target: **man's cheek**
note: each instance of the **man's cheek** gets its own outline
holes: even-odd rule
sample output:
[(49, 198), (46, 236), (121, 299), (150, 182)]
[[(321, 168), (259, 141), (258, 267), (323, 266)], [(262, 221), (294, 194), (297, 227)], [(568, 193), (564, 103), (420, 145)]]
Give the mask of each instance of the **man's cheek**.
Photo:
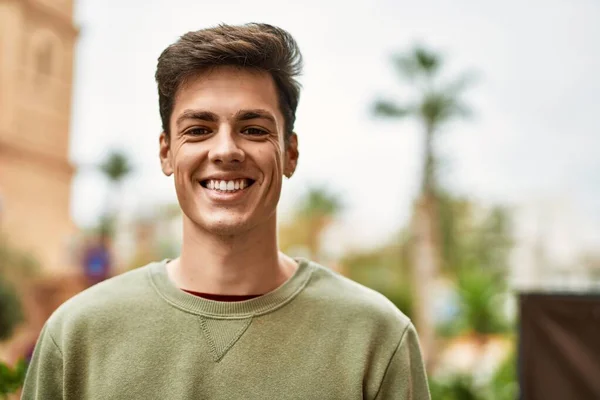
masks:
[(184, 174), (182, 169), (180, 166), (180, 164), (175, 164), (174, 173), (175, 182), (177, 186), (182, 186), (184, 178), (183, 179)]

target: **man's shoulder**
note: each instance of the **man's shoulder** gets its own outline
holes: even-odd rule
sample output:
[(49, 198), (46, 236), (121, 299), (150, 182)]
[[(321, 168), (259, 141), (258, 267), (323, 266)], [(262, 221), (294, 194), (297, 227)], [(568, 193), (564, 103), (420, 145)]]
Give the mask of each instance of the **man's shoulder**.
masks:
[(97, 284), (77, 294), (65, 302), (52, 314), (47, 323), (52, 331), (59, 331), (68, 326), (75, 324), (89, 324), (91, 319), (100, 320), (110, 317), (113, 319), (120, 314), (132, 312), (134, 308), (147, 301), (155, 293), (150, 282), (149, 269), (155, 268), (157, 263), (152, 263), (147, 265), (121, 274)]
[(314, 269), (311, 283), (307, 289), (311, 295), (322, 300), (320, 305), (330, 312), (342, 316), (346, 316), (364, 321), (370, 321), (374, 323), (387, 325), (394, 328), (394, 330), (404, 331), (411, 323), (410, 319), (387, 298), (380, 293), (348, 278), (328, 268), (312, 262)]

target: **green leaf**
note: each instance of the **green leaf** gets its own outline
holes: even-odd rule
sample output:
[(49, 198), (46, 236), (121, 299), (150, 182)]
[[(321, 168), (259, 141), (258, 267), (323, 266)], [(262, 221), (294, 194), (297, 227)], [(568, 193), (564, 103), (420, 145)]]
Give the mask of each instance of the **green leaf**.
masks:
[(331, 192), (324, 187), (315, 186), (309, 188), (301, 202), (298, 212), (301, 216), (308, 217), (333, 217), (343, 210), (342, 202), (339, 195)]
[(0, 362), (0, 396), (6, 396), (13, 393), (17, 392), (22, 386), (24, 382), (26, 374), (27, 364), (24, 360), (19, 360), (13, 369), (11, 368), (4, 363)]
[(441, 56), (430, 50), (422, 46), (417, 46), (407, 53), (395, 55), (393, 58), (394, 65), (399, 74), (410, 81), (413, 81), (421, 79), (430, 80), (438, 73), (442, 65), (442, 60)]
[(402, 107), (395, 104), (389, 101), (379, 100), (374, 105), (373, 109), (373, 113), (378, 116), (396, 118), (401, 118), (405, 116), (410, 114), (410, 109), (406, 107)]

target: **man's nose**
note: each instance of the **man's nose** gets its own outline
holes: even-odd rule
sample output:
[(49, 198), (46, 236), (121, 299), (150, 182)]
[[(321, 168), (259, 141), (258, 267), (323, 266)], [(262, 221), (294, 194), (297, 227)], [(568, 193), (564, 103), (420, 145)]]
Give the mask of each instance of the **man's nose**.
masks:
[(245, 158), (245, 153), (239, 146), (238, 142), (241, 138), (237, 137), (235, 131), (229, 127), (222, 127), (214, 138), (213, 145), (209, 152), (209, 156), (210, 160), (216, 163), (222, 163), (243, 162)]

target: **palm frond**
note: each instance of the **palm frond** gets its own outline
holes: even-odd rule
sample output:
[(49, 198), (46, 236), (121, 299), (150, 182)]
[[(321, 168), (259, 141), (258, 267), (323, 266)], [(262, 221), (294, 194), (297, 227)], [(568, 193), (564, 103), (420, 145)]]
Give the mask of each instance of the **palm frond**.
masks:
[(401, 118), (411, 113), (410, 107), (403, 107), (396, 104), (390, 101), (383, 100), (379, 100), (374, 103), (373, 110), (374, 115), (379, 116), (393, 118)]
[(104, 162), (100, 165), (100, 169), (106, 176), (110, 180), (114, 182), (119, 182), (123, 179), (132, 171), (132, 167), (127, 156), (123, 152), (117, 151), (112, 151), (108, 156)]
[(334, 216), (343, 210), (343, 204), (340, 195), (330, 191), (325, 187), (315, 186), (310, 188), (309, 188), (299, 208), (301, 214), (305, 216)]
[(466, 117), (470, 115), (470, 109), (459, 99), (449, 93), (438, 91), (430, 92), (425, 95), (419, 108), (419, 114), (428, 125), (433, 126), (437, 126), (455, 117)]
[(442, 59), (440, 55), (424, 47), (418, 46), (413, 51), (413, 55), (420, 69), (431, 75), (435, 74), (439, 69), (442, 63)]
[(417, 46), (412, 50), (405, 54), (401, 54), (393, 56), (393, 62), (398, 73), (402, 76), (412, 81), (424, 77), (429, 79), (435, 75), (441, 67), (442, 63), (442, 58), (434, 52), (421, 46)]
[(467, 89), (475, 84), (478, 80), (478, 76), (473, 72), (465, 73), (452, 81), (441, 86), (442, 87), (441, 91), (442, 91), (453, 97), (457, 97), (461, 94)]

